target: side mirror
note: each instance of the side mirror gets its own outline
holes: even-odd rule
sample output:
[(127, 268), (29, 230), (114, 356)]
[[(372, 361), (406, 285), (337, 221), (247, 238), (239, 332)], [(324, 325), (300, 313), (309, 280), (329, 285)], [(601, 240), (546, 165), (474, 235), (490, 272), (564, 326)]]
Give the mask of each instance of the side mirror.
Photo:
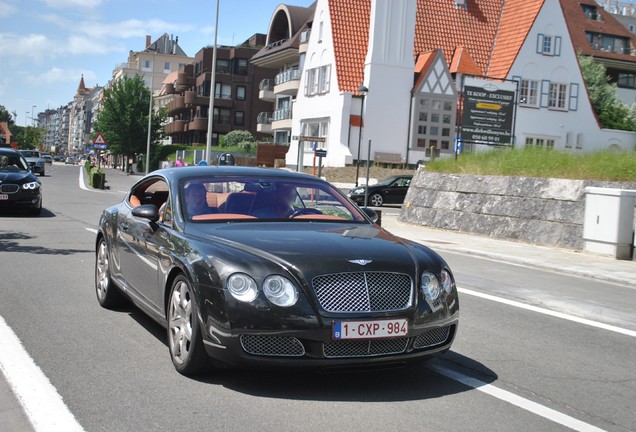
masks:
[(153, 204), (145, 204), (133, 208), (132, 213), (133, 216), (145, 219), (147, 219), (152, 222), (155, 222), (159, 220), (159, 215), (158, 208)]
[(373, 223), (375, 223), (381, 226), (381, 219), (379, 213), (371, 208), (367, 207), (366, 207), (361, 208), (361, 209)]

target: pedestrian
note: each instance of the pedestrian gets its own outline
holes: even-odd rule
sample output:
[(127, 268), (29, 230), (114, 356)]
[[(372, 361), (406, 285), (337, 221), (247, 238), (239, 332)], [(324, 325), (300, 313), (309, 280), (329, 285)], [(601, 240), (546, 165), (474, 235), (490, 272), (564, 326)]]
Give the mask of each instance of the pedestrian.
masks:
[(181, 167), (185, 166), (185, 164), (182, 157), (180, 155), (174, 165), (176, 167)]

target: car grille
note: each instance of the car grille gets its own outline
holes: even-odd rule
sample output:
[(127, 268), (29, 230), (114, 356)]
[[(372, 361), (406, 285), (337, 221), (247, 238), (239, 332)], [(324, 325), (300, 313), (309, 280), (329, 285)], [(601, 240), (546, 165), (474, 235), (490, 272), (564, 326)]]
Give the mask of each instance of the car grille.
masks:
[(324, 344), (324, 353), (326, 358), (355, 357), (366, 357), (401, 353), (406, 350), (409, 338), (400, 338), (396, 339), (386, 339), (358, 341), (337, 341)]
[(286, 337), (262, 335), (242, 335), (240, 338), (241, 345), (246, 352), (253, 355), (270, 356), (303, 356), (305, 353), (304, 347), (300, 341), (293, 337)]
[(332, 312), (372, 312), (402, 310), (410, 306), (412, 297), (412, 280), (407, 274), (380, 272), (354, 272), (352, 273), (341, 273), (318, 276), (313, 279), (313, 286), (320, 304), (325, 311)]
[(0, 186), (0, 193), (7, 193), (5, 194), (15, 193), (19, 191), (19, 185), (11, 184), (3, 184), (1, 185)]
[(415, 338), (414, 344), (414, 348), (417, 349), (428, 348), (445, 343), (449, 338), (451, 326), (447, 326), (427, 331), (421, 334)]
[[(419, 350), (428, 349), (447, 344), (451, 339), (454, 329), (453, 325), (427, 331), (413, 338), (393, 338), (369, 340), (356, 340), (334, 341), (323, 344), (323, 350), (325, 358), (369, 357), (398, 354), (406, 352), (410, 341), (413, 340), (413, 349)], [(263, 335), (242, 335), (240, 339), (242, 347), (246, 353), (259, 356), (300, 357), (305, 355), (305, 349), (301, 341), (294, 337), (287, 337)]]

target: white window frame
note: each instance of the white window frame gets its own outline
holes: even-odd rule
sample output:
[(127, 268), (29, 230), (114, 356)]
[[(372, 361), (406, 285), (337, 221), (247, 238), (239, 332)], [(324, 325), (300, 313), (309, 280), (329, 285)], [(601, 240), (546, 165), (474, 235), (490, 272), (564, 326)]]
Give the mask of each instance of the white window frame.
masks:
[(548, 109), (567, 111), (567, 106), (566, 104), (568, 92), (568, 85), (565, 83), (554, 82), (550, 82), (549, 87)]
[(329, 119), (323, 119), (301, 121), (301, 135), (305, 136), (322, 137), (326, 138), (324, 142), (303, 141), (304, 153), (313, 153), (314, 143), (317, 148), (326, 148), (328, 139), (329, 127)]
[(539, 80), (523, 79), (520, 82), (519, 90), (520, 94), (520, 100), (519, 104), (523, 106), (538, 107), (539, 101)]

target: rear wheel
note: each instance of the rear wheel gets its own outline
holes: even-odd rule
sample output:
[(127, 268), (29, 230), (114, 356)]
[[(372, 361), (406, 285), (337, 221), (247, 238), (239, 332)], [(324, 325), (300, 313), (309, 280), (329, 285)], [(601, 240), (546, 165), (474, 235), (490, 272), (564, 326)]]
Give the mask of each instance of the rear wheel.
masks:
[(383, 204), (383, 199), (382, 195), (378, 194), (379, 193), (375, 193), (371, 195), (369, 199), (370, 204), (375, 207), (381, 207)]
[(171, 359), (176, 370), (183, 375), (193, 375), (203, 372), (209, 365), (209, 359), (204, 349), (197, 310), (197, 303), (189, 280), (184, 275), (180, 275), (174, 280), (170, 294), (167, 313), (168, 324), (167, 329), (168, 342)]
[(101, 238), (96, 250), (95, 281), (96, 293), (99, 304), (105, 308), (111, 308), (117, 305), (121, 300), (121, 294), (113, 282), (110, 275), (110, 265), (108, 247), (104, 238)]

